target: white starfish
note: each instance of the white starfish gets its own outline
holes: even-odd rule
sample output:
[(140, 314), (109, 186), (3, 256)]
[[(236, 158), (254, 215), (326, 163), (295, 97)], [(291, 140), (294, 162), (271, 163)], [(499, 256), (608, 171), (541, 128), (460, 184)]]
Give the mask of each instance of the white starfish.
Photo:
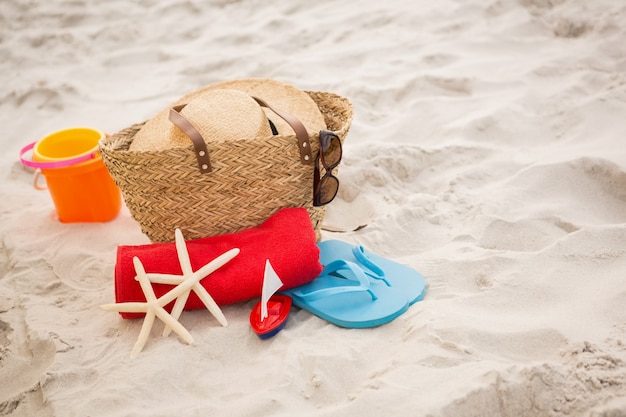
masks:
[[(197, 273), (203, 276), (193, 284), (191, 290), (182, 294), (177, 299), (172, 309), (171, 314), (175, 319), (179, 318), (187, 301), (190, 291), (195, 292), (206, 307), (218, 321), (223, 326), (228, 326), (227, 320), (218, 306), (205, 288), (198, 282), (202, 279), (226, 263), (226, 261), (210, 269), (205, 270), (201, 269), (194, 273), (192, 269), (191, 263), (186, 244), (182, 233), (179, 229), (175, 229), (175, 243), (180, 264), (183, 276), (177, 275), (153, 273), (147, 273), (150, 282), (163, 284), (176, 285), (180, 284), (186, 280), (195, 279)], [(167, 336), (171, 332), (172, 328), (166, 325), (163, 332), (163, 336)]]
[(134, 257), (133, 262), (139, 282), (147, 302), (131, 302), (108, 304), (100, 306), (105, 310), (110, 311), (136, 313), (142, 312), (146, 313), (139, 336), (131, 352), (131, 358), (135, 358), (145, 345), (156, 317), (160, 318), (166, 325), (177, 333), (183, 340), (189, 344), (193, 343), (193, 337), (177, 320), (165, 310), (164, 306), (185, 293), (189, 293), (192, 287), (209, 274), (229, 261), (239, 253), (239, 249), (235, 248), (219, 256), (181, 282), (175, 287), (157, 299), (149, 279), (139, 258)]

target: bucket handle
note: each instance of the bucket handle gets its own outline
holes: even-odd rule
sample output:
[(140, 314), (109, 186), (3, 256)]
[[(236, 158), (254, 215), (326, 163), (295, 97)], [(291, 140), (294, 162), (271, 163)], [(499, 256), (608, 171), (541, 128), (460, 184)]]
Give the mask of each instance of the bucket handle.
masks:
[(40, 180), (42, 176), (41, 168), (40, 170), (38, 167), (35, 171), (35, 174), (33, 178), (33, 187), (38, 190), (46, 190), (48, 189), (46, 184), (40, 184)]
[(29, 167), (37, 169), (50, 169), (66, 167), (72, 165), (77, 164), (81, 162), (87, 161), (96, 157), (97, 151), (91, 152), (91, 153), (79, 156), (73, 158), (65, 159), (61, 161), (49, 162), (45, 162), (33, 161), (33, 160), (24, 158), (24, 154), (29, 151), (34, 147), (37, 142), (32, 142), (20, 150), (20, 160), (23, 165)]

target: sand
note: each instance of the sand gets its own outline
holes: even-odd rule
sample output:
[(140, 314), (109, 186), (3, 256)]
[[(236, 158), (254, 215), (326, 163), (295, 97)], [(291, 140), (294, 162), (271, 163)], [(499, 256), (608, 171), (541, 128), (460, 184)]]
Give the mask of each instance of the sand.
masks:
[[(363, 1), (169, 1), (43, 2), (6, 0), (0, 3), (0, 124), (2, 128), (0, 166), (0, 416), (364, 416), (626, 416), (626, 5), (615, 0)], [(285, 329), (269, 341), (256, 338), (247, 320), (254, 301), (223, 307), (230, 326), (223, 328), (205, 311), (185, 312), (181, 320), (196, 340), (190, 347), (175, 336), (161, 337), (158, 322), (144, 350), (134, 361), (128, 357), (142, 320), (125, 320), (98, 307), (113, 300), (113, 272), (116, 246), (149, 242), (125, 208), (115, 221), (102, 224), (62, 224), (57, 220), (49, 194), (32, 188), (33, 173), (17, 160), (20, 148), (56, 130), (74, 126), (92, 126), (112, 133), (148, 118), (181, 95), (213, 82), (246, 77), (267, 77), (291, 83), (304, 90), (331, 91), (351, 99), (355, 110), (339, 173), (341, 188), (325, 217), (324, 238), (363, 244), (371, 251), (413, 267), (427, 277), (427, 296), (394, 321), (375, 329), (349, 330), (336, 327), (302, 310), (293, 310)]]

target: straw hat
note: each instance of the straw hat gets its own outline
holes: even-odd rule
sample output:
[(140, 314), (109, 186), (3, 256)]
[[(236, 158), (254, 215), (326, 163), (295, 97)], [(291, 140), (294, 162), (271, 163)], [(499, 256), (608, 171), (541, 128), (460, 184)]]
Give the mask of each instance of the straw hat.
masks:
[(269, 119), (280, 135), (294, 135), (294, 131), (290, 125), (268, 108), (260, 106), (252, 97), (260, 98), (275, 109), (293, 115), (303, 124), (310, 136), (316, 136), (320, 130), (326, 129), (326, 123), (318, 106), (308, 94), (289, 84), (267, 79), (240, 79), (213, 84), (187, 94), (146, 122), (134, 137), (129, 149), (135, 151), (150, 151), (189, 146), (191, 142), (182, 130), (173, 124), (168, 117), (171, 107), (185, 104), (180, 113), (200, 132), (206, 143), (211, 142), (245, 139), (260, 139), (272, 136)]
[[(195, 96), (178, 112), (192, 124), (205, 140), (220, 142), (228, 140), (252, 138), (270, 137), (272, 133), (270, 126), (263, 111), (257, 102), (247, 94), (236, 90), (218, 89), (204, 92)], [(160, 113), (156, 118), (149, 120), (137, 134), (130, 147), (132, 151), (151, 151), (182, 147), (188, 147), (192, 143), (187, 135), (177, 126), (168, 120), (169, 108), (164, 118)]]

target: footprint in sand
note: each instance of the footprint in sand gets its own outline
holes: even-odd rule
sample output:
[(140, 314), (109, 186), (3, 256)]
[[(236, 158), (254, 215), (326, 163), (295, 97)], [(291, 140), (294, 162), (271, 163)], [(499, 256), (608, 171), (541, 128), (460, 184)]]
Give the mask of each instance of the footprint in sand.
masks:
[[(567, 15), (558, 6), (567, 1), (565, 0), (521, 0), (520, 4), (528, 10), (530, 14), (539, 18), (546, 26), (550, 28), (556, 37), (571, 38), (577, 38), (585, 35), (594, 29), (594, 24), (588, 17), (588, 13), (572, 13), (571, 9)], [(586, 16), (582, 18), (579, 16)]]
[(3, 320), (0, 320), (0, 381), (4, 381), (0, 385), (0, 414), (11, 413), (16, 410), (20, 409), (21, 404), (34, 404), (29, 397), (41, 398), (41, 388), (39, 384), (49, 366), (53, 363), (56, 353), (56, 348), (53, 340), (43, 338), (26, 328), (24, 318), (17, 314), (16, 309), (12, 309), (2, 312)]
[(538, 251), (544, 249), (568, 234), (578, 230), (577, 227), (558, 218), (546, 218), (544, 219), (525, 219), (518, 221), (511, 222), (500, 219), (495, 219), (486, 227), (480, 240), (480, 246), (488, 249), (507, 250), (525, 252), (529, 252)]
[(569, 351), (562, 351), (560, 360), (542, 363), (524, 368), (514, 367), (501, 371), (495, 371), (485, 376), (485, 386), (468, 392), (463, 398), (453, 400), (439, 415), (444, 416), (471, 416), (475, 415), (488, 416), (515, 415), (554, 416), (587, 415), (599, 417), (625, 417), (623, 390), (626, 379), (623, 370), (625, 349), (612, 347), (609, 353), (588, 343), (584, 343), (579, 347), (569, 347)]
[(584, 227), (605, 226), (626, 222), (626, 174), (617, 165), (602, 159), (581, 158), (576, 160), (543, 165), (535, 165), (524, 169), (492, 191), (503, 204), (497, 217), (487, 224), (479, 241), (484, 248), (521, 251), (538, 251), (549, 246), (568, 235)]

